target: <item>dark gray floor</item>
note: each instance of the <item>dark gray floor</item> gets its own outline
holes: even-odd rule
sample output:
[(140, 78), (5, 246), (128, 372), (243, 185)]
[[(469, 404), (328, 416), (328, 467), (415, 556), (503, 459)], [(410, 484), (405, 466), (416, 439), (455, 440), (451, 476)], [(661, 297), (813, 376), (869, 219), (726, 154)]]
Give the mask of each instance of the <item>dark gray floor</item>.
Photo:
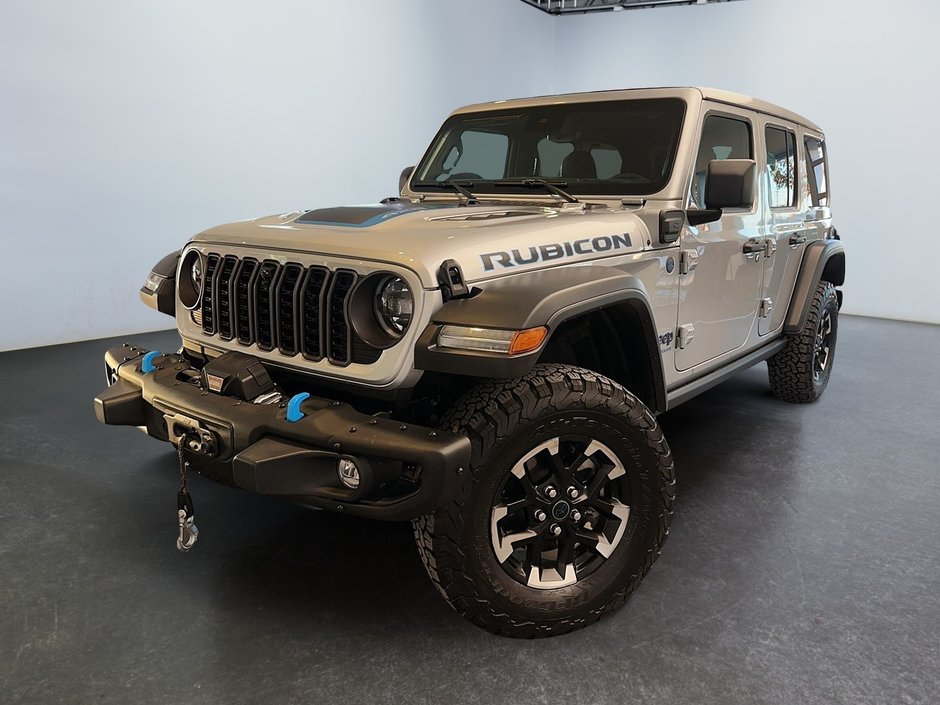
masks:
[[(490, 636), (451, 613), (426, 580), (407, 525), (360, 521), (220, 487), (198, 477), (191, 483), (202, 535), (194, 551), (183, 556), (174, 549), (176, 458), (170, 449), (131, 429), (106, 428), (95, 422), (90, 400), (102, 385), (102, 341), (0, 354), (0, 700), (4, 703), (445, 703), (770, 703), (936, 703), (940, 697), (940, 443), (938, 439), (940, 327), (843, 317), (836, 370), (824, 400), (809, 407), (789, 406), (769, 397), (763, 365), (662, 417), (679, 469), (679, 508), (663, 556), (625, 609), (600, 624), (568, 636), (528, 643)], [(149, 347), (174, 348), (173, 334), (135, 336)]]

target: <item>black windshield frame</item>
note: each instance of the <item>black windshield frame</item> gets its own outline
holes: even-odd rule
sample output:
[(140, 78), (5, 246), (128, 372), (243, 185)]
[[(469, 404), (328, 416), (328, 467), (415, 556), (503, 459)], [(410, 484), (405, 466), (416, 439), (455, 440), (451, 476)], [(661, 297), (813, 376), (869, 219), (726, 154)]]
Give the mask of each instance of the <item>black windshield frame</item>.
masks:
[[(563, 180), (569, 193), (587, 196), (625, 196), (652, 195), (664, 189), (671, 179), (687, 110), (686, 101), (678, 97), (638, 98), (514, 107), (452, 115), (444, 123), (412, 174), (409, 188), (416, 193), (453, 193), (452, 189), (439, 183), (452, 178), (471, 187), (474, 193), (533, 195), (530, 188), (493, 185), (503, 180), (542, 178)], [(548, 160), (543, 160), (539, 148), (547, 139), (553, 147), (570, 144), (572, 151), (593, 153), (598, 149), (620, 158), (620, 166), (631, 170), (602, 178), (540, 173)], [(501, 175), (454, 172), (463, 156), (447, 171), (445, 167), (447, 159), (467, 132), (507, 136), (504, 170)]]

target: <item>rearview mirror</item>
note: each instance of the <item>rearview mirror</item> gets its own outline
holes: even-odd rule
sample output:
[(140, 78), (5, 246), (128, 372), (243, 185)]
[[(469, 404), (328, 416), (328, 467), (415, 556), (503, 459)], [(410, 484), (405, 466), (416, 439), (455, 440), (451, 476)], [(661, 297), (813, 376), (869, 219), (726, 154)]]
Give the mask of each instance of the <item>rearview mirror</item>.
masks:
[(710, 210), (734, 208), (750, 209), (754, 202), (754, 194), (756, 179), (756, 164), (754, 160), (748, 159), (728, 159), (724, 160), (713, 160), (708, 163), (705, 193), (705, 208)]
[(414, 166), (410, 166), (403, 169), (400, 175), (399, 182), (399, 194), (403, 191), (408, 182), (415, 167)]

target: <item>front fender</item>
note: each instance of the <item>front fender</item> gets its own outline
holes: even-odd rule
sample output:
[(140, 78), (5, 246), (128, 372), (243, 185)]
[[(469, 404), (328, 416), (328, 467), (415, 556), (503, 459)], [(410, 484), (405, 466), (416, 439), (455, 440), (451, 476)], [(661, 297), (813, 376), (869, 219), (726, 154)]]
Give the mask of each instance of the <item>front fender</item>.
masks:
[[(548, 269), (504, 278), (488, 283), (486, 289), (473, 296), (449, 301), (436, 312), (415, 344), (415, 364), (418, 369), (483, 377), (511, 378), (526, 374), (537, 361), (551, 335), (563, 322), (592, 311), (619, 304), (629, 304), (638, 314), (644, 328), (651, 365), (657, 378), (662, 380), (662, 368), (648, 295), (642, 281), (633, 275), (612, 267), (592, 265)], [(520, 330), (547, 325), (550, 334), (540, 348), (525, 354), (511, 356), (500, 353), (488, 353), (438, 347), (436, 341), (441, 327), (448, 324), (505, 330)]]

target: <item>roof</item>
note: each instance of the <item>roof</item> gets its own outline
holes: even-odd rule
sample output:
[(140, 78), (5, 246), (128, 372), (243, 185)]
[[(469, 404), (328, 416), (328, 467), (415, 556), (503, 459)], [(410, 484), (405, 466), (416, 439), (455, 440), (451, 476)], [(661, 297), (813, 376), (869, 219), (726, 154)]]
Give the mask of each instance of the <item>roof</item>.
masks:
[(584, 102), (631, 99), (643, 97), (655, 97), (676, 96), (688, 99), (695, 94), (707, 100), (743, 107), (764, 114), (776, 117), (805, 126), (816, 131), (822, 132), (821, 128), (807, 118), (776, 104), (746, 95), (707, 87), (658, 87), (654, 88), (636, 88), (562, 94), (505, 100), (470, 105), (459, 108), (454, 113), (474, 112), (517, 107), (530, 107), (549, 103)]

